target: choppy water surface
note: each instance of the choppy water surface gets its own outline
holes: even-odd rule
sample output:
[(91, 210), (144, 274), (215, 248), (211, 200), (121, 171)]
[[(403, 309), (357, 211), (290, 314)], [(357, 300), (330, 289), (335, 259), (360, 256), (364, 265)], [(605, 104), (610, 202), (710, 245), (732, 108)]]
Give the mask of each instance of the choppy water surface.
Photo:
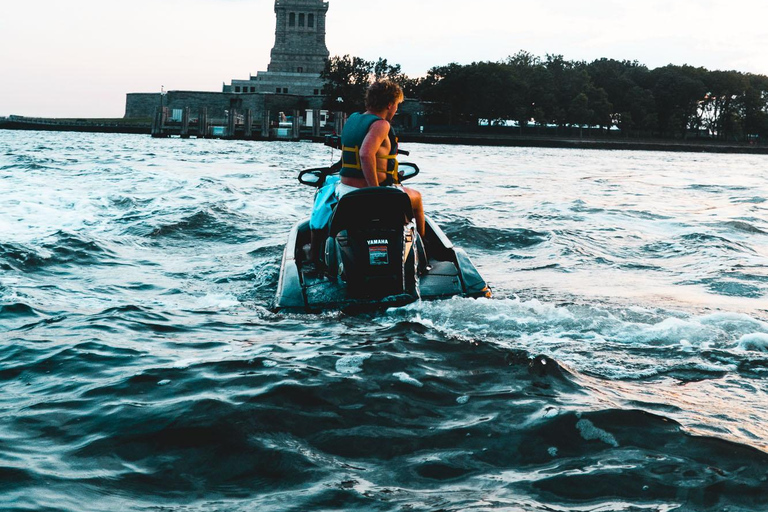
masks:
[(152, 139), (147, 136), (0, 132), (0, 510), (123, 511), (488, 511), (575, 511), (768, 510), (768, 181), (765, 157), (750, 156), (406, 145), (423, 172), (412, 184), (424, 193), (427, 209), (456, 244), (464, 248), (493, 287), (495, 299), (434, 301), (369, 315), (284, 315), (271, 312), (282, 250), (291, 225), (307, 215), (313, 191), (295, 181), (298, 169), (330, 163), (330, 150), (320, 145)]

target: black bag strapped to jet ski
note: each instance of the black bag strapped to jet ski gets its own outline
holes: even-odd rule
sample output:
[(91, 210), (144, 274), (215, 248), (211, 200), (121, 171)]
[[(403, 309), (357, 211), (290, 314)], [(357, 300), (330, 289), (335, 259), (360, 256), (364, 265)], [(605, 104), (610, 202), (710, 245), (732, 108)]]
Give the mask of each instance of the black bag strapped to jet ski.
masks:
[[(454, 247), (443, 232), (430, 218), (426, 217), (426, 234), (423, 241), (417, 233), (409, 197), (401, 189), (390, 187), (367, 187), (347, 193), (338, 201), (327, 230), (321, 263), (309, 261), (309, 250), (311, 235), (309, 220), (298, 222), (291, 231), (284, 253), (274, 309), (301, 312), (313, 312), (330, 309), (353, 309), (398, 306), (421, 299), (429, 300), (454, 296), (477, 297), (490, 297), (490, 289), (464, 251)], [(337, 173), (341, 167), (340, 163), (328, 167), (300, 171), (299, 180), (302, 184), (322, 188), (327, 177)], [(399, 164), (400, 182), (419, 175), (418, 165), (403, 162)]]

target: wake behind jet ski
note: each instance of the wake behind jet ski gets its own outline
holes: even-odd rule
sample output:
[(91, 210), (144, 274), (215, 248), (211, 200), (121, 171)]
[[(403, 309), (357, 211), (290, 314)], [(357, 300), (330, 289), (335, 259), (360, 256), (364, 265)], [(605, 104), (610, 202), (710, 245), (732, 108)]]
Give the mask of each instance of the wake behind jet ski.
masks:
[[(490, 297), (490, 289), (464, 251), (454, 246), (439, 227), (427, 215), (425, 237), (421, 238), (416, 231), (411, 203), (407, 195), (395, 187), (367, 187), (350, 192), (342, 197), (336, 206), (327, 231), (319, 265), (309, 259), (311, 236), (309, 219), (297, 223), (291, 231), (284, 251), (274, 309), (285, 311), (310, 312), (332, 309), (362, 309), (397, 306), (420, 300), (431, 300), (455, 296), (472, 297)], [(338, 165), (327, 168), (309, 169), (299, 173), (299, 181), (303, 184), (320, 188), (338, 169)], [(416, 164), (400, 163), (400, 182), (414, 177), (420, 172)]]

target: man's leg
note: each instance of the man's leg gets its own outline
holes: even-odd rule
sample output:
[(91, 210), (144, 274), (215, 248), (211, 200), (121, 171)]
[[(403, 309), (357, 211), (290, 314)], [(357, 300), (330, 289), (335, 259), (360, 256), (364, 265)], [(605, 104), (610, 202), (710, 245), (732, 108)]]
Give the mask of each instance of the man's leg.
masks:
[(336, 189), (339, 179), (335, 176), (326, 178), (326, 182), (316, 195), (310, 220), (311, 238), (309, 256), (310, 261), (318, 262), (322, 261), (321, 252), (334, 207), (338, 201), (336, 194)]
[(417, 226), (417, 229), (422, 239), (425, 235), (425, 217), (421, 193), (415, 190), (407, 187), (403, 187), (403, 191), (409, 196)]
[(327, 232), (326, 230), (316, 230), (312, 229), (310, 233), (311, 236), (310, 241), (310, 251), (308, 255), (308, 259), (312, 262), (322, 262), (321, 253)]

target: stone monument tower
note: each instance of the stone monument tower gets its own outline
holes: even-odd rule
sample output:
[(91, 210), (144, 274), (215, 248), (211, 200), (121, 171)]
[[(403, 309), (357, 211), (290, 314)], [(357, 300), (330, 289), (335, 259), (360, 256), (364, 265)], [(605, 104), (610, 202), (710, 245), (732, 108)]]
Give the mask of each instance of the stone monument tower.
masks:
[(326, 15), (329, 5), (327, 0), (276, 0), (274, 6), (276, 17), (275, 43), (271, 53), (271, 61), (266, 72), (261, 70), (247, 80), (232, 80), (231, 85), (224, 85), (223, 92), (234, 93), (256, 93), (289, 94), (303, 96), (319, 96), (324, 85), (320, 75), (330, 54), (326, 45)]
[(321, 0), (275, 0), (276, 23), (275, 44), (271, 52), (271, 61), (267, 70), (271, 72), (294, 73), (307, 73), (318, 75), (323, 71), (325, 62), (330, 55), (325, 42), (326, 34), (326, 14), (328, 10), (328, 2)]

